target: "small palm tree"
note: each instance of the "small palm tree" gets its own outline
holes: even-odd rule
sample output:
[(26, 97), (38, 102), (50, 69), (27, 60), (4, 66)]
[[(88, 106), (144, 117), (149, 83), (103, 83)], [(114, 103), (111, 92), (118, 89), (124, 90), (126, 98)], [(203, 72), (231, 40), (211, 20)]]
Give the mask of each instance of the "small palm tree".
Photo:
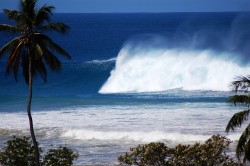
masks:
[[(250, 110), (249, 105), (250, 107), (250, 95), (249, 91), (250, 85), (250, 75), (245, 77), (244, 76), (238, 77), (236, 81), (232, 82), (233, 88), (234, 86), (234, 91), (238, 92), (239, 91), (244, 92), (244, 93), (237, 95), (232, 96), (229, 98), (229, 102), (234, 104), (236, 106), (240, 105), (242, 106), (246, 106), (246, 110), (235, 113), (228, 123), (226, 128), (226, 132), (229, 132), (230, 130), (234, 131), (235, 127), (241, 127), (244, 121), (247, 121), (249, 116)], [(243, 132), (240, 138), (239, 139), (236, 149), (236, 155), (239, 160), (241, 160), (242, 155), (243, 157), (243, 163), (247, 162), (246, 161), (246, 160), (250, 161), (250, 123), (249, 123)]]
[(29, 94), (27, 108), (27, 112), (29, 120), (31, 137), (35, 148), (36, 164), (38, 166), (40, 165), (39, 160), (39, 153), (38, 146), (35, 135), (34, 131), (32, 118), (31, 113), (32, 89), (33, 79), (36, 75), (40, 75), (46, 83), (47, 74), (46, 65), (53, 71), (61, 71), (61, 64), (59, 60), (55, 55), (56, 53), (61, 55), (69, 59), (71, 59), (70, 55), (50, 38), (41, 32), (48, 31), (55, 31), (60, 33), (64, 33), (68, 30), (68, 26), (62, 23), (58, 22), (51, 22), (50, 20), (54, 7), (52, 6), (45, 5), (40, 8), (36, 8), (37, 0), (20, 0), (20, 10), (9, 10), (5, 9), (3, 10), (9, 19), (15, 21), (15, 25), (0, 24), (0, 32), (4, 32), (16, 35), (16, 37), (5, 45), (0, 49), (0, 59), (6, 54), (8, 55), (6, 70), (6, 75), (13, 73), (16, 80), (17, 80), (18, 72), (20, 67), (22, 68), (22, 72), (26, 82), (29, 86)]

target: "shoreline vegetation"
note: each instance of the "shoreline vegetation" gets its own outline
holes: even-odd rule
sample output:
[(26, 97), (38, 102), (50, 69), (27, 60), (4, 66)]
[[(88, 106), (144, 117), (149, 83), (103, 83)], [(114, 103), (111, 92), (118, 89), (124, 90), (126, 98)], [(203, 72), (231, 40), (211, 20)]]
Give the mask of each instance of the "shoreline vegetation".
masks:
[(143, 165), (166, 166), (178, 166), (176, 165), (194, 166), (203, 165), (212, 166), (216, 165), (221, 166), (240, 166), (241, 164), (231, 158), (226, 152), (228, 149), (231, 142), (228, 138), (221, 136), (217, 135), (217, 136), (214, 135), (203, 143), (196, 143), (192, 145), (186, 145), (178, 144), (175, 148), (170, 148), (166, 145), (164, 143), (156, 142), (138, 146), (130, 149), (130, 152), (126, 153), (118, 158), (120, 165), (135, 165), (139, 166)]
[[(230, 154), (228, 154), (232, 141), (224, 136), (217, 135), (213, 135), (212, 137), (203, 142), (198, 142), (191, 144), (179, 144), (173, 147), (168, 147), (167, 143), (159, 142), (153, 142), (145, 144), (141, 144), (135, 147), (131, 147), (129, 152), (124, 153), (117, 158), (117, 164), (113, 164), (111, 165), (134, 166), (175, 166), (179, 165), (192, 166), (204, 165), (208, 166), (212, 166), (216, 165), (221, 166), (244, 166), (249, 163), (249, 161), (241, 162)], [(27, 137), (15, 137), (15, 136), (6, 142), (4, 147), (0, 151), (0, 163), (4, 166), (31, 166), (35, 165), (34, 150), (31, 139)], [(67, 147), (62, 147), (60, 146), (56, 148), (52, 147), (54, 148), (45, 150), (39, 147), (40, 155), (40, 160), (41, 166), (87, 166), (90, 164), (85, 164), (83, 165), (78, 163), (77, 159), (79, 156), (78, 152), (71, 149)], [(96, 165), (102, 165), (101, 163)]]

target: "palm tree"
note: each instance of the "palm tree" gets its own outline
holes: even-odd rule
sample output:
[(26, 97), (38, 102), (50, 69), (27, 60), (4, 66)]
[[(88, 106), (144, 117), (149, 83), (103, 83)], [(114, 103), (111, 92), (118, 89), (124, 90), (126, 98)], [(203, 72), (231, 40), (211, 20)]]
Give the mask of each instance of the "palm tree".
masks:
[[(232, 86), (234, 87), (234, 91), (237, 92), (239, 91), (243, 93), (236, 95), (232, 96), (229, 98), (229, 102), (234, 104), (236, 106), (240, 105), (246, 107), (246, 110), (241, 111), (237, 113), (235, 113), (228, 123), (226, 128), (226, 132), (229, 132), (230, 130), (234, 131), (236, 126), (237, 127), (241, 127), (244, 121), (247, 121), (249, 116), (250, 110), (249, 105), (250, 107), (250, 95), (249, 91), (250, 85), (250, 75), (248, 76), (243, 77), (245, 76), (238, 77), (236, 81), (232, 82)], [(246, 161), (246, 160), (250, 161), (250, 123), (249, 123), (241, 135), (238, 142), (236, 149), (236, 155), (240, 162), (243, 155), (243, 165)]]
[(27, 112), (29, 120), (30, 132), (34, 147), (35, 148), (36, 164), (38, 166), (40, 165), (40, 161), (38, 146), (35, 135), (33, 126), (33, 122), (31, 114), (32, 88), (33, 78), (39, 74), (46, 83), (47, 74), (46, 65), (53, 71), (61, 71), (61, 64), (59, 60), (54, 54), (59, 54), (69, 59), (71, 59), (70, 55), (50, 38), (42, 32), (47, 31), (55, 31), (63, 34), (67, 31), (69, 27), (63, 23), (57, 22), (51, 22), (51, 17), (54, 7), (52, 6), (45, 5), (40, 8), (37, 8), (37, 0), (20, 0), (20, 10), (9, 10), (5, 9), (3, 10), (9, 19), (15, 22), (15, 25), (0, 24), (0, 32), (4, 32), (16, 35), (16, 37), (5, 45), (0, 49), (0, 59), (7, 53), (8, 57), (6, 68), (6, 75), (13, 73), (16, 80), (18, 75), (19, 68), (22, 68), (22, 72), (25, 80), (29, 87), (29, 94), (27, 108)]

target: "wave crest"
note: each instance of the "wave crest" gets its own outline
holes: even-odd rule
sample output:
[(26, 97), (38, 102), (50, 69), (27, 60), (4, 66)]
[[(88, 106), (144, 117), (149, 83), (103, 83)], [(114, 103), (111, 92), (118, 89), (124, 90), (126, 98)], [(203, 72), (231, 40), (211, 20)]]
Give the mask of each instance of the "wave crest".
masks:
[(97, 131), (91, 130), (77, 129), (73, 129), (67, 131), (62, 134), (63, 137), (68, 137), (76, 139), (85, 140), (93, 140), (91, 139), (99, 140), (104, 140), (108, 141), (113, 140), (125, 140), (130, 141), (147, 142), (151, 142), (164, 140), (173, 141), (201, 141), (205, 140), (210, 137), (208, 136), (202, 135), (198, 135), (174, 133), (166, 133), (162, 131), (155, 131), (147, 132), (139, 131), (135, 132), (131, 131), (132, 132), (118, 131)]
[[(143, 131), (100, 131), (81, 129), (73, 129), (63, 132), (61, 136), (75, 139), (86, 140), (97, 140), (108, 141), (117, 140), (134, 141), (147, 143), (148, 142), (164, 141), (177, 142), (199, 142), (204, 141), (211, 137), (211, 135), (186, 134), (178, 133), (170, 133), (162, 131), (147, 131), (149, 132)], [(239, 134), (235, 134), (233, 135), (228, 135), (229, 138), (234, 141), (238, 139), (239, 138)]]
[(134, 48), (125, 46), (120, 52), (116, 60), (116, 65), (115, 69), (111, 71), (111, 75), (99, 91), (99, 93), (115, 93), (138, 92), (151, 92), (164, 91), (172, 89), (180, 88), (184, 90), (201, 90), (224, 91), (229, 91), (230, 89), (229, 85), (237, 75), (244, 75), (249, 73), (250, 68), (245, 66), (240, 66), (230, 53), (219, 53), (215, 51), (207, 50), (162, 49), (156, 48), (158, 49), (150, 48), (144, 49), (140, 47)]

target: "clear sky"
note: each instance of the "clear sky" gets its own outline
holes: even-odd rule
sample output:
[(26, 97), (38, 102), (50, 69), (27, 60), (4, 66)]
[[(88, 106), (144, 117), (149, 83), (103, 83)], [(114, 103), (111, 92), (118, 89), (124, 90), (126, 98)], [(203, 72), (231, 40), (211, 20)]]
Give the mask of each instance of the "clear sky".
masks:
[[(234, 11), (250, 11), (250, 0), (40, 0), (39, 3), (42, 4), (48, 4), (52, 5), (56, 7), (56, 12), (63, 13), (95, 13), (118, 12), (204, 12)], [(17, 8), (17, 2), (20, 0), (0, 0), (0, 10), (7, 8), (8, 9), (13, 9)]]

